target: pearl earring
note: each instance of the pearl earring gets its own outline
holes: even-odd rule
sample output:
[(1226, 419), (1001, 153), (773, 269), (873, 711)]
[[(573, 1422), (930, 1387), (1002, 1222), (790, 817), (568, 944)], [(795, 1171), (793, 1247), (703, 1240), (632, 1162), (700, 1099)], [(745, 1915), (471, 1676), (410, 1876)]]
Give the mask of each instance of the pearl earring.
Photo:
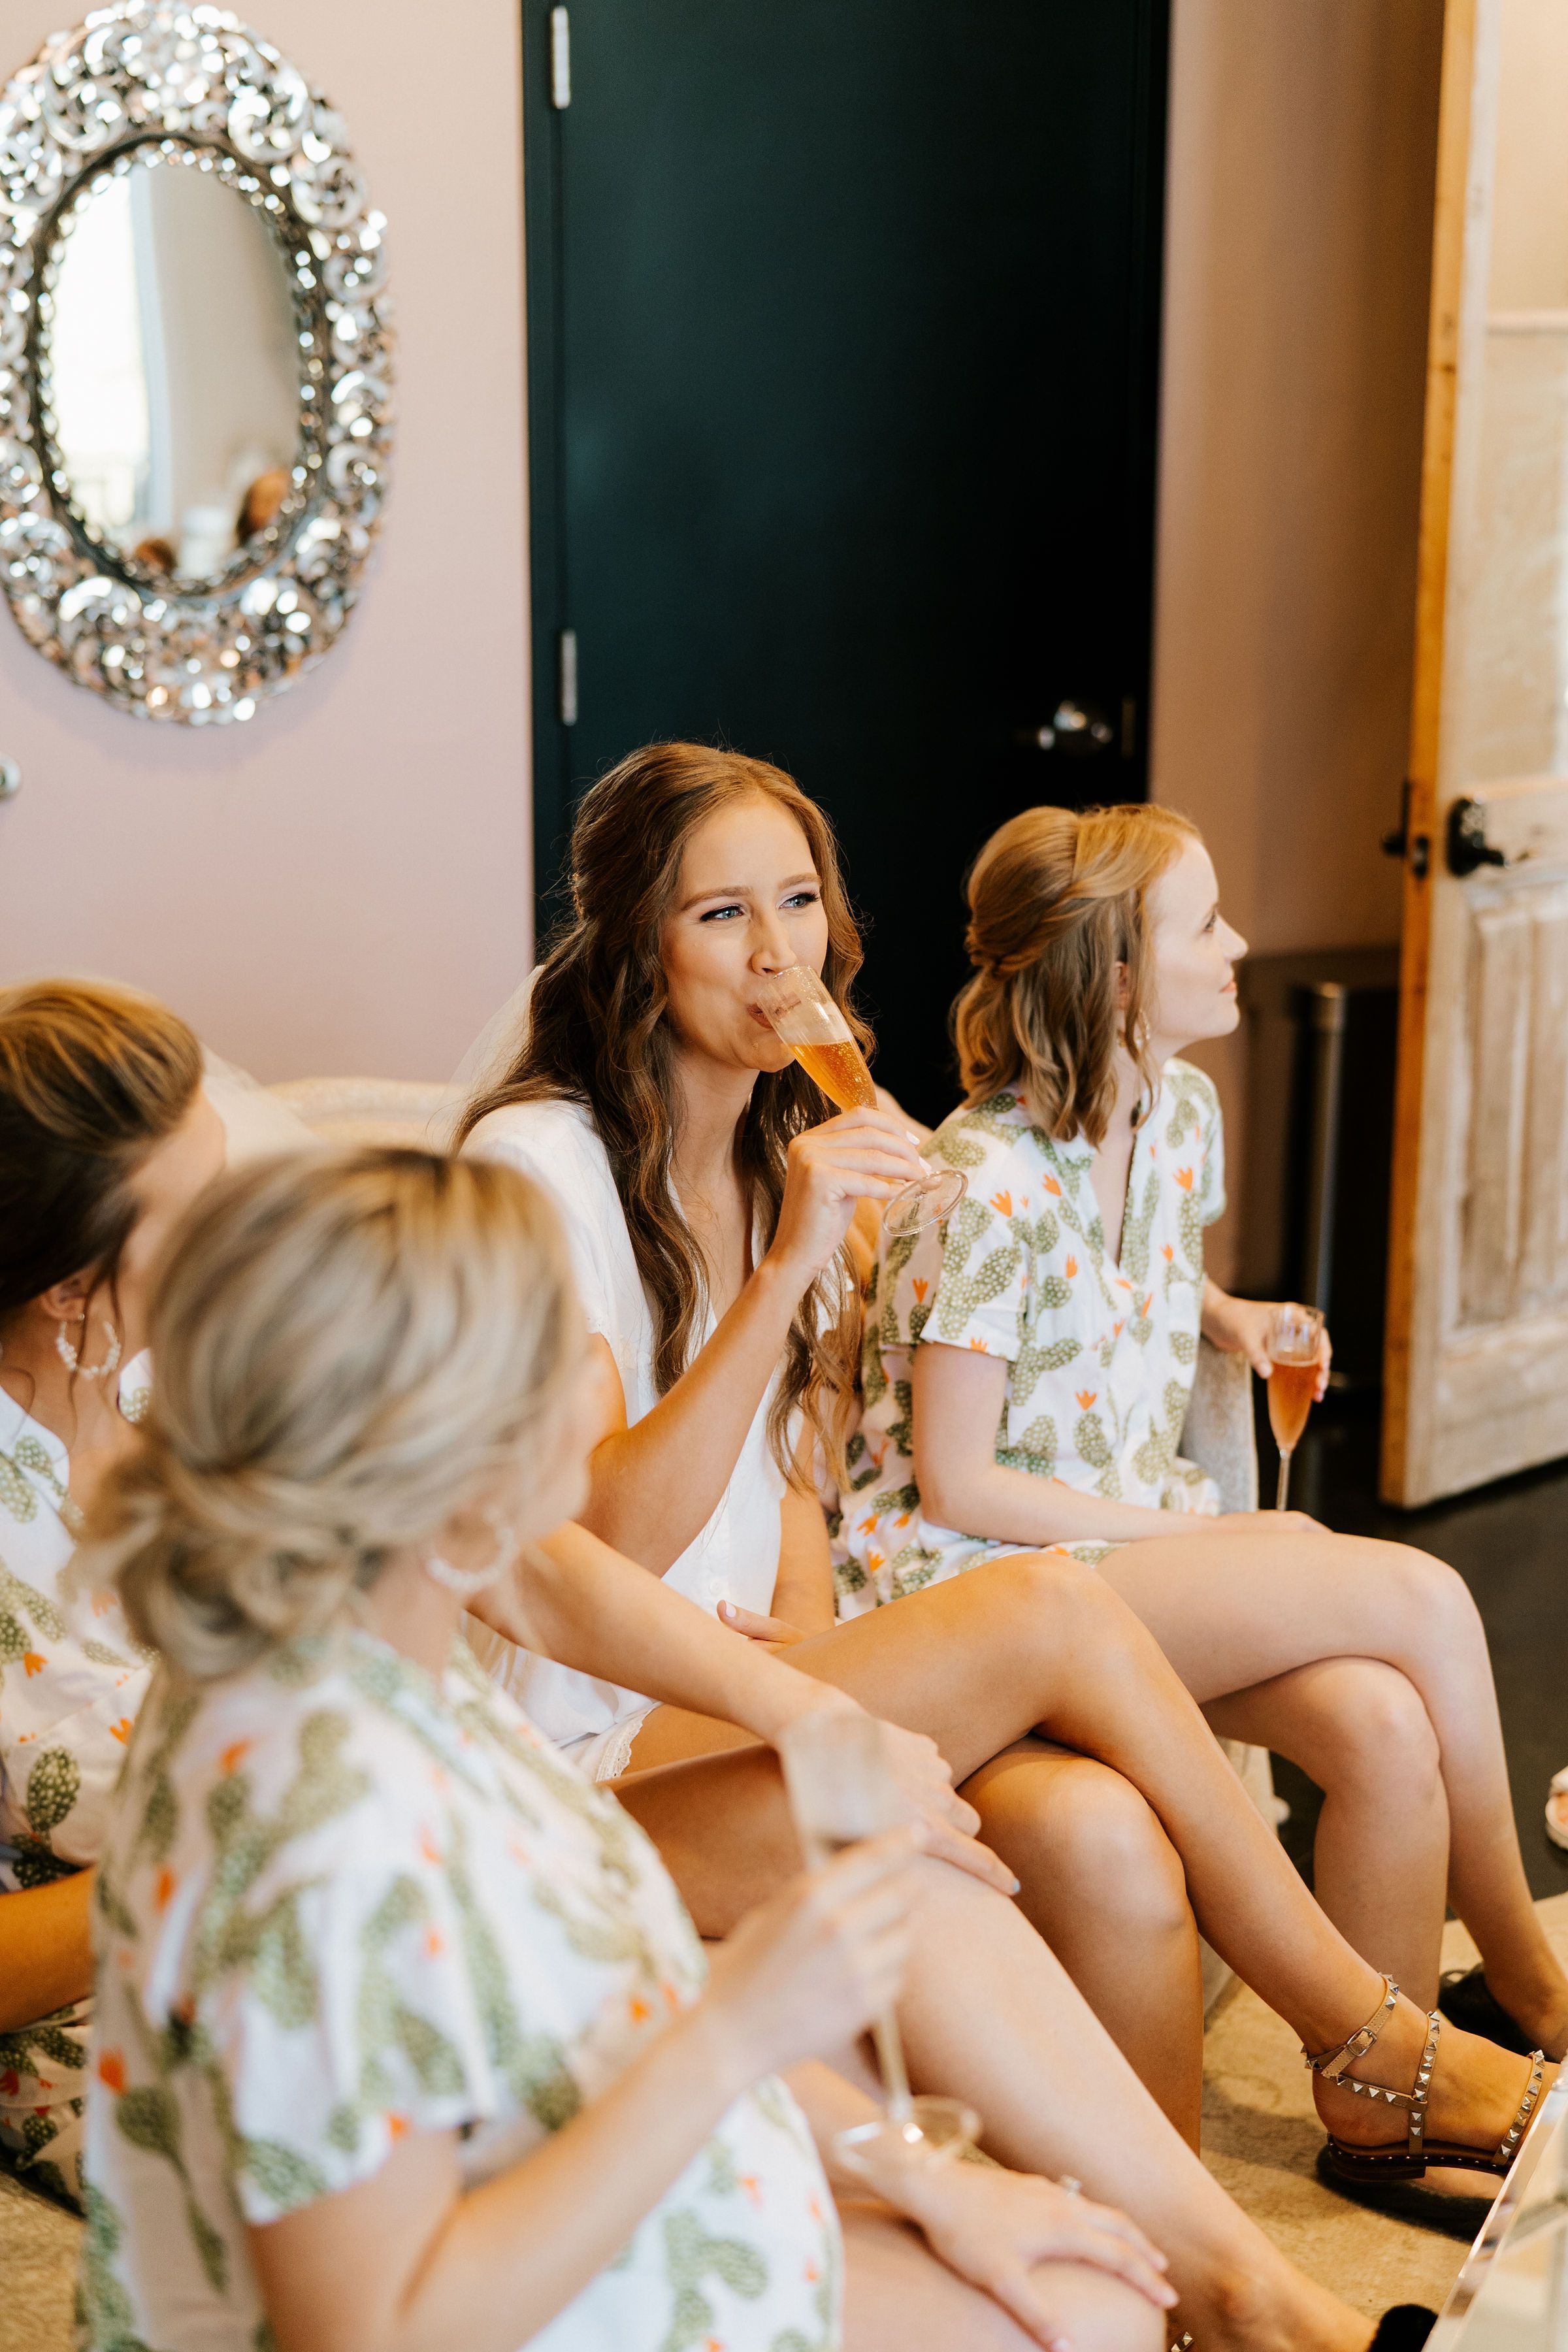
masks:
[[(121, 1338), (106, 1316), (100, 1319), (109, 1337), (109, 1346), (103, 1360), (96, 1367), (84, 1367), (80, 1362), (80, 1350), (67, 1338), (64, 1325), (58, 1326), (55, 1342), (57, 1351), (68, 1371), (84, 1379), (96, 1381), (111, 1374), (119, 1366), (121, 1355)], [(81, 1318), (83, 1344), (86, 1338), (87, 1314), (84, 1307)]]
[(481, 1512), (496, 1538), (497, 1549), (491, 1560), (479, 1570), (463, 1571), (433, 1550), (421, 1555), (421, 1564), (427, 1575), (436, 1582), (466, 1600), (496, 1582), (515, 1559), (518, 1543), (515, 1528), (493, 1508), (486, 1506)]

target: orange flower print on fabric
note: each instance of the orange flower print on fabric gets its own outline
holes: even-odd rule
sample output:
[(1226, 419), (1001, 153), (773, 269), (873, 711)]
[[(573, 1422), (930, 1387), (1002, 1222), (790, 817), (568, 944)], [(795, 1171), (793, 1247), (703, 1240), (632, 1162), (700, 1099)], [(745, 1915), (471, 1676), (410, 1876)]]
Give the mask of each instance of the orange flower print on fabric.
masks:
[(97, 2070), (100, 2080), (116, 2095), (122, 2095), (126, 2088), (127, 2077), (123, 2055), (118, 2050), (108, 2050), (100, 2054)]
[(426, 1861), (435, 1865), (442, 1864), (444, 1856), (433, 1832), (428, 1826), (421, 1826), (419, 1836), (420, 1851)]
[(1065, 1262), (1064, 1269), (1066, 1276), (1068, 1280), (1075, 1278), (1078, 1271), (1078, 1263), (1075, 1257), (1068, 1255)]
[(869, 1550), (867, 1555), (867, 1565), (873, 1573), (884, 1564), (884, 1556)]
[(740, 2185), (758, 2210), (762, 2210), (763, 2200), (761, 2181), (757, 2175), (749, 2173), (738, 2176)]
[(1080, 1391), (1076, 1392), (1077, 1402), (1081, 1411), (1088, 1412), (1097, 1401), (1098, 1391)]
[(1013, 1203), (1010, 1191), (1003, 1190), (992, 1195), (990, 1204), (1005, 1216), (1010, 1216), (1013, 1212)]
[(444, 1939), (438, 1930), (432, 1925), (426, 1930), (424, 1940), (424, 1948), (426, 1957), (433, 1958), (440, 1957), (446, 1948)]
[(1173, 1245), (1168, 1243), (1161, 1244), (1161, 1253), (1163, 1258), (1168, 1262), (1173, 1261)]
[(24, 1654), (23, 1662), (26, 1675), (30, 1678), (39, 1673), (47, 1663), (47, 1656), (43, 1654), (29, 1652)]
[(878, 1524), (878, 1517), (875, 1513), (859, 1522), (859, 1532), (866, 1534), (875, 1533)]
[(639, 1996), (633, 1995), (628, 2001), (628, 2012), (632, 2023), (639, 2026), (647, 2021), (652, 2013), (650, 2005)]
[(252, 1744), (249, 1739), (242, 1739), (232, 1743), (222, 1751), (219, 1759), (220, 1769), (226, 1777), (233, 1774), (249, 1750)]
[(400, 2113), (391, 2112), (385, 2116), (389, 2136), (394, 2142), (399, 2141), (405, 2137), (409, 2129), (408, 2118)]
[(12, 2068), (0, 2073), (0, 2094), (13, 2098), (20, 2092), (20, 2079), (18, 2074)]
[(1054, 1197), (1061, 1197), (1061, 1188), (1060, 1181), (1048, 1172), (1042, 1175), (1042, 1182), (1045, 1190)]
[(912, 1276), (912, 1286), (918, 1302), (923, 1303), (930, 1286), (928, 1278)]
[(132, 1719), (127, 1717), (119, 1719), (109, 1727), (112, 1737), (122, 1745), (130, 1740), (133, 1728)]
[(1184, 1191), (1191, 1192), (1194, 1181), (1194, 1171), (1190, 1168), (1174, 1170), (1174, 1181)]
[(174, 1891), (177, 1881), (174, 1871), (165, 1864), (159, 1872), (154, 1889), (154, 1902), (160, 1914), (166, 1909)]
[(983, 1339), (977, 1336), (971, 1336), (968, 1342), (969, 1348), (973, 1351), (989, 1353), (986, 1344)]

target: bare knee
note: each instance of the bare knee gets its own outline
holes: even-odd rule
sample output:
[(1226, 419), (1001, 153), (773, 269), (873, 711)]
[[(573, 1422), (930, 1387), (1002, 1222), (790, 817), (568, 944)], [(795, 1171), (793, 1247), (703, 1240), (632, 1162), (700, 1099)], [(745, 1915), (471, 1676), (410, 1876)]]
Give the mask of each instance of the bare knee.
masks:
[(1437, 1738), (1421, 1695), (1408, 1678), (1395, 1667), (1369, 1658), (1342, 1658), (1326, 1664), (1314, 1677), (1315, 1755), (1306, 1766), (1326, 1787), (1364, 1783), (1405, 1802), (1430, 1796), (1440, 1780), (1441, 1759)]
[(1100, 1919), (1111, 1918), (1149, 1937), (1187, 1931), (1191, 1917), (1183, 1864), (1154, 1812), (1136, 1788), (1111, 1769), (1088, 1758), (1057, 1758), (1036, 1763), (1027, 1759), (1000, 1760), (965, 1788), (982, 1815), (982, 1833), (1032, 1887), (1056, 1887), (1064, 1904), (1090, 1906)]
[(1451, 1566), (1413, 1547), (1379, 1539), (1367, 1547), (1376, 1554), (1375, 1571), (1404, 1602), (1413, 1633), (1435, 1636), (1446, 1647), (1461, 1639), (1485, 1643), (1484, 1630), (1475, 1601), (1462, 1577)]
[(1143, 1642), (1142, 1629), (1130, 1608), (1095, 1570), (1063, 1552), (1048, 1551), (1006, 1556), (986, 1572), (996, 1580), (994, 1590), (1004, 1603), (1003, 1618), (1012, 1643), (1035, 1642), (1058, 1664), (1075, 1648), (1091, 1653), (1098, 1662), (1106, 1662)]

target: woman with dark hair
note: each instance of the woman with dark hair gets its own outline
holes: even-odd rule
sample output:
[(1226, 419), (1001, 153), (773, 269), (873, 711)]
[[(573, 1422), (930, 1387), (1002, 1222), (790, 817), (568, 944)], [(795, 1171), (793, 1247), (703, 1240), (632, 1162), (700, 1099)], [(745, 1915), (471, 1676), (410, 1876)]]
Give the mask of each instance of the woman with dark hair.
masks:
[(107, 1807), (150, 1669), (111, 1596), (78, 1594), (66, 1576), (86, 1506), (146, 1402), (144, 1341), (147, 1275), (173, 1223), (223, 1161), (222, 1125), (201, 1094), (201, 1048), (184, 1023), (159, 1004), (123, 990), (57, 981), (0, 991), (0, 2147), (26, 2177), (65, 2200), (77, 2200), (90, 1958), (88, 1912)]
[[(819, 971), (844, 1007), (859, 954), (825, 817), (790, 779), (763, 763), (689, 745), (662, 745), (629, 756), (583, 803), (572, 845), (574, 918), (536, 975), (528, 1037), (509, 1076), (470, 1105), (461, 1126), (469, 1151), (507, 1160), (543, 1183), (560, 1207), (608, 1405), (581, 1525), (735, 1630), (785, 1645), (791, 1664), (845, 1689), (881, 1718), (934, 1739), (971, 1809), (960, 1814), (1018, 1876), (1021, 1908), (1049, 1942), (1067, 1941), (1084, 1993), (1171, 2117), (1196, 2140), (1202, 2012), (1194, 1907), (1212, 1943), (1297, 2029), (1321, 2063), (1316, 2096), (1339, 2146), (1383, 2148), (1372, 2105), (1340, 2085), (1337, 2033), (1355, 2035), (1380, 1981), (1324, 1920), (1152, 1640), (1102, 1579), (1067, 1556), (1009, 1558), (836, 1627), (826, 1532), (811, 1475), (815, 1450), (838, 1453), (851, 1412), (859, 1300), (844, 1247), (858, 1200), (881, 1201), (923, 1168), (895, 1116), (872, 1108), (836, 1117), (756, 1009), (760, 979), (798, 962)], [(480, 1654), (539, 1721), (651, 1827), (706, 1933), (722, 1933), (775, 1860), (755, 1812), (690, 1767), (745, 1741), (745, 1732), (681, 1702), (674, 1676), (625, 1687), (605, 1678), (605, 1649), (490, 1640)], [(1542, 2074), (1457, 2037), (1436, 2074), (1455, 2102), (1433, 2133), (1458, 2165), (1494, 2167)], [(1389, 2028), (1371, 2066), (1397, 2100), (1422, 2070), (1428, 2024), (1390, 1994)], [(997, 2033), (983, 2107), (1008, 2102), (1006, 2036)], [(1318, 2003), (1330, 1979), (1333, 2032)]]

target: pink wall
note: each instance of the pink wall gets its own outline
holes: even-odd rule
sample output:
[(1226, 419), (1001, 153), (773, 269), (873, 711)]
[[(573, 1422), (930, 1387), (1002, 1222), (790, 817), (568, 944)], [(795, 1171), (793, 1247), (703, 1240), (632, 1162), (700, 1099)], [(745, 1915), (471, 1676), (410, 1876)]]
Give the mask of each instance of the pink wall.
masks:
[[(387, 229), (399, 344), (397, 471), (367, 586), (343, 640), (324, 664), (243, 727), (195, 732), (131, 720), (47, 666), (0, 611), (0, 754), (20, 761), (25, 787), (0, 813), (0, 977), (69, 969), (122, 977), (168, 998), (223, 1053), (267, 1078), (327, 1072), (441, 1077), (531, 961), (531, 894), (519, 55), (514, 0), (450, 0), (437, 12), (408, 0), (259, 0), (255, 23), (342, 110)], [(56, 0), (9, 0), (0, 72), (21, 65), (61, 19)]]
[[(1152, 795), (1192, 814), (1209, 837), (1226, 912), (1258, 952), (1383, 943), (1398, 936), (1401, 869), (1378, 853), (1379, 835), (1396, 822), (1410, 715), (1420, 461), (1442, 0), (1317, 0), (1310, 8), (1238, 0), (1175, 0), (1173, 36), (1152, 748)], [(1235, 1177), (1239, 1177), (1246, 1041), (1198, 1053), (1222, 1087)]]

